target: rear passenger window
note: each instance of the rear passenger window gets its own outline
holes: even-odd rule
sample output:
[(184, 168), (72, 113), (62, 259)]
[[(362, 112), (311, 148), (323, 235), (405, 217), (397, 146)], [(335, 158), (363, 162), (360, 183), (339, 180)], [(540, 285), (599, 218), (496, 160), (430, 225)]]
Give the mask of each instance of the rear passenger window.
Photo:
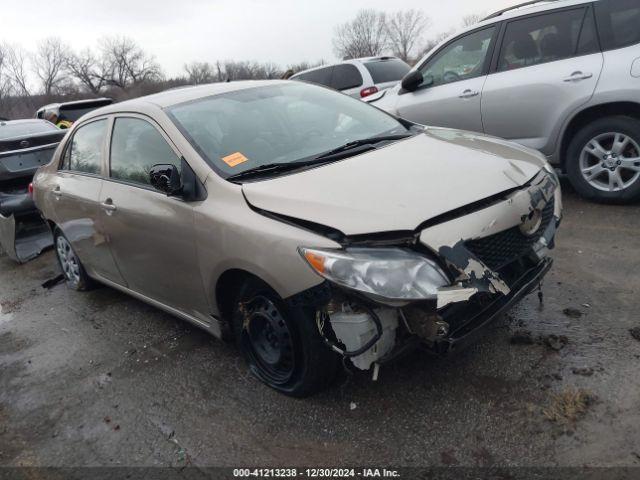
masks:
[(334, 67), (327, 67), (323, 68), (320, 68), (309, 72), (303, 73), (292, 79), (323, 85), (326, 86), (330, 86), (331, 80), (331, 74)]
[(67, 170), (84, 173), (95, 174), (100, 174), (101, 170), (103, 146), (107, 128), (107, 120), (99, 120), (77, 128), (66, 151), (61, 168)]
[(362, 77), (358, 69), (354, 65), (348, 64), (344, 64), (340, 65), (336, 65), (333, 70), (333, 77), (330, 85), (337, 90), (344, 90), (361, 86), (363, 82)]
[(589, 8), (584, 21), (580, 35), (577, 53), (579, 55), (584, 55), (594, 53), (600, 50), (598, 42), (593, 11)]
[(181, 161), (156, 128), (146, 121), (136, 118), (117, 118), (114, 125), (111, 144), (110, 165), (110, 174), (111, 178), (144, 185), (149, 185), (149, 170), (156, 164), (173, 164), (181, 171)]
[[(577, 54), (579, 39), (586, 11), (585, 7), (584, 8), (560, 11), (509, 22), (506, 29), (500, 55), (498, 66), (498, 71), (505, 71), (559, 60), (572, 57)], [(584, 38), (588, 37), (587, 30)]]
[(602, 46), (604, 50), (608, 50), (620, 48), (640, 43), (640, 2), (637, 0), (602, 0), (595, 3), (596, 15)]

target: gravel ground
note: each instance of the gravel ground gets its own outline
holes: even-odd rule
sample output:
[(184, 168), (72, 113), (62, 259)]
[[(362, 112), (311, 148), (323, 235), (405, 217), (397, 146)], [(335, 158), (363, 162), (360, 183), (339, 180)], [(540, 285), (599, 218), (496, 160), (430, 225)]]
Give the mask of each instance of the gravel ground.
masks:
[(597, 466), (640, 466), (640, 331), (633, 337), (632, 329), (640, 326), (640, 206), (600, 206), (582, 201), (565, 186), (565, 216), (553, 254), (556, 263), (543, 284), (543, 304), (532, 294), (489, 330), (480, 342), (454, 358), (434, 359), (419, 352), (382, 369), (375, 384), (367, 375), (345, 376), (332, 389), (307, 400), (290, 399), (273, 392), (251, 377), (233, 345), (223, 343), (152, 307), (105, 287), (86, 293), (71, 292), (62, 283), (47, 291), (40, 284), (58, 274), (52, 251), (21, 267), (0, 257), (0, 466), (147, 466), (222, 465), (231, 466), (334, 465)]

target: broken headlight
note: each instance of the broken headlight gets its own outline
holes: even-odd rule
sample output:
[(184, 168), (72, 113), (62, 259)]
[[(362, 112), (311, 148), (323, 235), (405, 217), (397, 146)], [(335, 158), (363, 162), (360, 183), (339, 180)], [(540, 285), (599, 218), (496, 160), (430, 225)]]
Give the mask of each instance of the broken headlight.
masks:
[(405, 301), (431, 299), (436, 298), (438, 288), (449, 285), (446, 275), (433, 261), (417, 253), (397, 248), (358, 248), (342, 250), (315, 249), (299, 247), (299, 252), (306, 261), (319, 275), (336, 284), (381, 299), (396, 301)]

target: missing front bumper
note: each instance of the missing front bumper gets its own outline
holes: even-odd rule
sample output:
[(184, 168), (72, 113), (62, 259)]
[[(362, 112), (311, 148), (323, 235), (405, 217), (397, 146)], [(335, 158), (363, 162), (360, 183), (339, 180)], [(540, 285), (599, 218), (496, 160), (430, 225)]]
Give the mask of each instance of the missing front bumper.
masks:
[[(448, 338), (438, 341), (435, 346), (437, 353), (445, 354), (462, 349), (475, 341), (492, 322), (505, 313), (516, 303), (534, 290), (541, 282), (543, 278), (550, 269), (553, 263), (552, 258), (545, 258), (536, 265), (530, 268), (512, 284), (510, 293), (505, 296), (500, 296), (483, 304), (472, 302), (463, 306), (462, 311), (451, 309), (443, 313), (442, 317), (445, 321), (451, 320), (453, 316), (469, 315), (463, 323), (458, 323)], [(449, 324), (456, 324), (452, 320)]]

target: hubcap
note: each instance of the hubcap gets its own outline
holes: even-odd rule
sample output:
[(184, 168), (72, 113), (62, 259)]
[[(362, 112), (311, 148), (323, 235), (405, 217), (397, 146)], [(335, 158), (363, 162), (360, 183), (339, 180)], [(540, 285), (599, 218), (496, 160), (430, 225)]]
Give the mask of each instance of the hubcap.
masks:
[(69, 242), (62, 236), (58, 236), (56, 244), (56, 250), (64, 274), (67, 280), (76, 285), (80, 282), (80, 269), (79, 262)]
[(579, 161), (579, 165), (582, 176), (590, 185), (599, 190), (612, 192), (625, 190), (640, 178), (640, 147), (634, 139), (627, 135), (615, 132), (611, 132), (598, 135), (589, 141), (582, 150)]
[(290, 332), (284, 319), (276, 306), (267, 297), (257, 296), (245, 305), (242, 339), (246, 349), (258, 369), (258, 374), (275, 384), (284, 384), (291, 378), (295, 367), (295, 360), (292, 340)]

